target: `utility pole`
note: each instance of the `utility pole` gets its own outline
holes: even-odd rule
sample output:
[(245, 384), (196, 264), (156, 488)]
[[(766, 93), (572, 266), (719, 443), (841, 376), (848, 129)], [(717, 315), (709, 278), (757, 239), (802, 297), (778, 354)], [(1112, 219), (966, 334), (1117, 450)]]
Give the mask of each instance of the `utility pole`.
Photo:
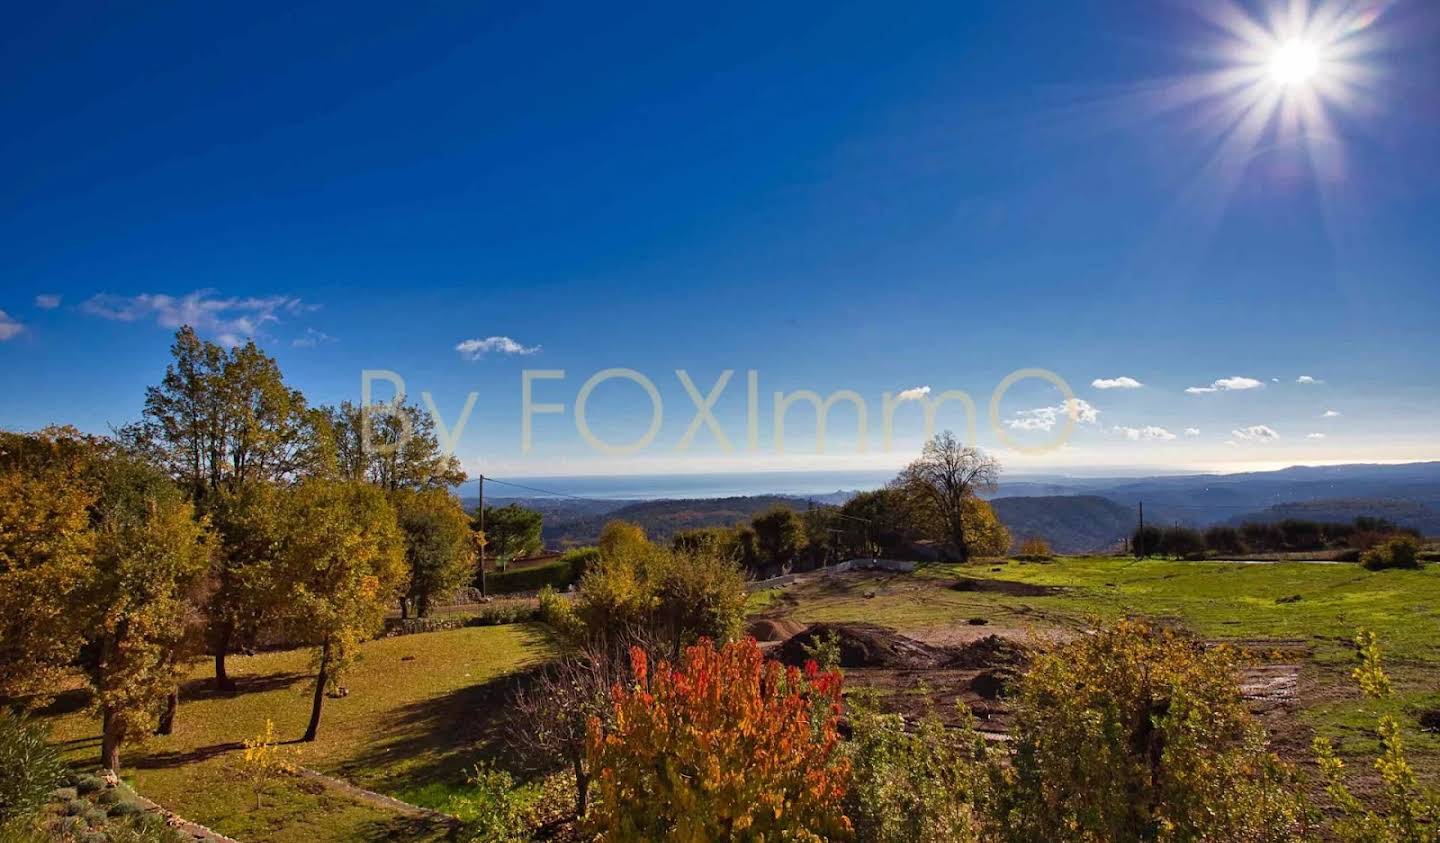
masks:
[(478, 479), (478, 502), (477, 517), (481, 539), (479, 550), (479, 580), (481, 596), (487, 597), (485, 562), (485, 548), (486, 544), (484, 532), (485, 528), (484, 518), (485, 514), (484, 495), (484, 474), (479, 474)]
[(1143, 507), (1143, 501), (1139, 501), (1139, 527), (1136, 538), (1136, 554), (1137, 558), (1143, 558), (1145, 554), (1145, 533)]

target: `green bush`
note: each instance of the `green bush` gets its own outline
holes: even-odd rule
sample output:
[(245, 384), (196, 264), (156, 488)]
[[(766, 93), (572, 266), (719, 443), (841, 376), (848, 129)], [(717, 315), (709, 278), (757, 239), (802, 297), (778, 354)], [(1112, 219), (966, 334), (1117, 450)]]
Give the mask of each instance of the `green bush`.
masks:
[(531, 591), (536, 591), (548, 585), (561, 591), (576, 581), (572, 566), (560, 559), (546, 564), (522, 568), (513, 568), (504, 572), (487, 574), (486, 589), (491, 594), (507, 594)]
[(1233, 648), (1207, 648), (1198, 642), (1136, 622), (1125, 622), (1037, 657), (1018, 685), (1011, 744), (1013, 779), (1002, 824), (1009, 839), (1019, 841), (1057, 840), (1154, 841), (1251, 841), (1269, 843), (1310, 839), (1309, 809), (1291, 771), (1267, 748), (1264, 730), (1248, 712), (1240, 694)]
[(859, 703), (850, 710), (851, 737), (846, 746), (851, 762), (851, 781), (846, 800), (846, 814), (852, 821), (857, 839), (879, 843), (969, 843), (996, 839), (994, 833), (988, 833), (986, 818), (993, 808), (996, 761), (983, 738), (974, 730), (973, 717), (966, 709), (960, 730), (948, 730), (932, 711), (909, 731), (902, 716), (881, 714), (867, 703)]
[(468, 781), (473, 790), (451, 804), (452, 810), (466, 824), (462, 839), (470, 843), (507, 843), (530, 839), (530, 832), (536, 816), (536, 796), (527, 788), (518, 788), (509, 773), (484, 765), (477, 765)]
[(93, 774), (82, 774), (75, 779), (75, 786), (79, 794), (85, 795), (97, 792), (105, 788), (106, 784), (105, 780)]
[(570, 601), (547, 586), (539, 593), (539, 618), (563, 638), (572, 641), (580, 641), (584, 635), (584, 626), (578, 618)]
[(1395, 568), (1404, 569), (1415, 569), (1421, 567), (1420, 557), (1421, 545), (1419, 541), (1410, 535), (1396, 535), (1364, 552), (1360, 558), (1360, 564), (1368, 570), (1379, 570)]
[(0, 707), (0, 825), (35, 814), (49, 801), (51, 794), (61, 783), (64, 770), (58, 754), (49, 744), (46, 730), (39, 724)]

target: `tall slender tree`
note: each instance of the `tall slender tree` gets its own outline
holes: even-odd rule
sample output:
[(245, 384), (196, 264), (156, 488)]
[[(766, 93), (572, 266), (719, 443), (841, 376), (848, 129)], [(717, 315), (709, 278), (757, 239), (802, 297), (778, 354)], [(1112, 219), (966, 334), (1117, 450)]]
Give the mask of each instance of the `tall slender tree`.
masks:
[(91, 516), (96, 537), (93, 572), (74, 611), (86, 619), (88, 640), (81, 658), (102, 718), (101, 765), (118, 771), (120, 747), (130, 737), (154, 726), (166, 702), (176, 690), (181, 659), (176, 658), (186, 639), (187, 626), (197, 622), (189, 598), (208, 570), (210, 548), (204, 522), (195, 520), (192, 506), (172, 481), (157, 469), (125, 455), (112, 453), (101, 463), (97, 483), (100, 492)]
[(393, 506), (379, 487), (351, 481), (312, 480), (299, 484), (286, 495), (284, 556), (286, 570), (290, 572), (291, 624), (295, 634), (315, 647), (317, 672), (312, 701), (312, 712), (303, 740), (312, 742), (317, 734), (326, 693), (337, 688), (361, 641), (381, 628), (386, 607), (394, 604), (405, 581), (405, 548)]

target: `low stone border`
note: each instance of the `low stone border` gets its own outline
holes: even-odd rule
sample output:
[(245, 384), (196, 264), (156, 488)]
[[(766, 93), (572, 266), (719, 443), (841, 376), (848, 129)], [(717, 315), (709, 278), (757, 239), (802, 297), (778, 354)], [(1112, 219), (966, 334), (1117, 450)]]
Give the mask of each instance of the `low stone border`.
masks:
[[(210, 843), (240, 843), (235, 840), (200, 824), (188, 820), (165, 808), (127, 785), (126, 788), (133, 797), (133, 801), (146, 811), (163, 817), (170, 827), (199, 841)], [(97, 773), (111, 788), (120, 786), (120, 781), (113, 771), (101, 769)]]
[(813, 576), (843, 573), (853, 570), (877, 570), (898, 573), (912, 573), (916, 568), (916, 562), (882, 559), (850, 559), (831, 565), (802, 572), (747, 583), (747, 588), (751, 591), (783, 586), (804, 578)]
[(309, 768), (297, 767), (295, 772), (298, 776), (320, 782), (334, 788), (359, 801), (412, 817), (442, 824), (454, 829), (459, 829), (464, 825), (458, 818), (445, 813), (424, 808), (378, 793), (361, 788), (347, 781), (330, 776)]

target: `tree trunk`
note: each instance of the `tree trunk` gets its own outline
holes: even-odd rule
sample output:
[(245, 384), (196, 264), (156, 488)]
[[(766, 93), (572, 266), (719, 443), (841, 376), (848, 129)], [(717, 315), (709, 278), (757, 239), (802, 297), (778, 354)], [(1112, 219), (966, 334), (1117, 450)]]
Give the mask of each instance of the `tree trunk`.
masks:
[(173, 689), (167, 697), (166, 706), (159, 719), (156, 731), (156, 735), (171, 735), (173, 731), (174, 720), (178, 706), (178, 689)]
[(107, 705), (102, 710), (102, 729), (101, 766), (114, 772), (119, 773), (119, 750), (123, 735), (122, 720), (116, 714), (111, 707)]
[(584, 768), (584, 760), (581, 755), (577, 754), (571, 758), (576, 788), (576, 817), (584, 818), (588, 811), (588, 789), (589, 777)]
[(429, 597), (428, 593), (422, 593), (416, 597), (416, 615), (421, 618), (428, 617), (430, 608), (429, 603)]
[(408, 605), (409, 601), (406, 597), (402, 596), (399, 601), (401, 614), (401, 620), (403, 621), (408, 619)]
[(313, 698), (311, 715), (307, 729), (302, 739), (305, 742), (313, 742), (316, 738), (321, 715), (330, 662), (331, 649), (328, 642), (322, 647), (322, 651)]
[(229, 650), (234, 631), (232, 622), (227, 620), (221, 623), (217, 631), (214, 650), (215, 676), (215, 684), (218, 691), (229, 693), (235, 690), (235, 684), (228, 676), (226, 668), (226, 657)]

